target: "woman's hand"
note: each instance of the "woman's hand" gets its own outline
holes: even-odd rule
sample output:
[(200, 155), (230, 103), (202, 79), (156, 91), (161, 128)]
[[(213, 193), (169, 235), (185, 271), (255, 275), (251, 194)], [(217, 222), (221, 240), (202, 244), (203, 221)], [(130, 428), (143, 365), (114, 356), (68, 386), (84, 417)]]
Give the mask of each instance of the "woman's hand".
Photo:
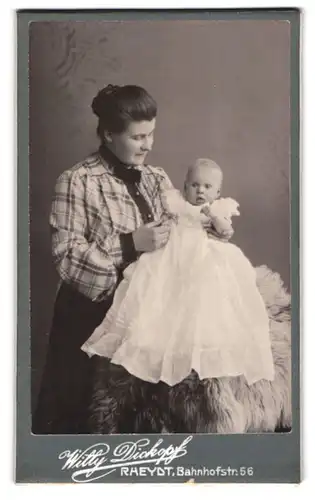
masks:
[(169, 237), (170, 231), (170, 223), (166, 222), (161, 223), (161, 221), (155, 221), (141, 226), (136, 230), (132, 234), (134, 244), (136, 251), (141, 252), (150, 252), (160, 248), (164, 246), (167, 242)]

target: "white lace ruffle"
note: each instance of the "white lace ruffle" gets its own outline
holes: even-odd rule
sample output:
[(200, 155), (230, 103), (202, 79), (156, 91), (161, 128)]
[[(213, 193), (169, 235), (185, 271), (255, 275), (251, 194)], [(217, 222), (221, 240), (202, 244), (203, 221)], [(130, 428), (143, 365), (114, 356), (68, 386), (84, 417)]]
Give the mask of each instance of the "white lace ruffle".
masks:
[(85, 352), (110, 358), (112, 362), (123, 366), (135, 376), (153, 382), (161, 380), (174, 386), (194, 369), (201, 378), (244, 375), (250, 384), (260, 379), (273, 380), (274, 373), (269, 334), (269, 320), (263, 300), (256, 285), (256, 273), (251, 264), (238, 247), (232, 244), (208, 239), (200, 224), (193, 224), (190, 217), (180, 217), (178, 224), (173, 226), (168, 244), (163, 248), (154, 252), (143, 254), (138, 261), (127, 268), (124, 274), (125, 278), (120, 284), (116, 292), (113, 304), (107, 315), (82, 348)]

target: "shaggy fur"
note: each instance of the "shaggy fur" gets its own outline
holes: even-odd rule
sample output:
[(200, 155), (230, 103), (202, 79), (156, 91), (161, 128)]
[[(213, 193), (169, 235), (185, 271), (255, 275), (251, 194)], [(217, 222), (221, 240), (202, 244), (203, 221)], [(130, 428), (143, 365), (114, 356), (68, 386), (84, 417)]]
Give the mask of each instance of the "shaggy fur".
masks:
[(164, 404), (160, 405), (161, 399), (158, 403), (158, 394), (161, 384), (153, 384), (141, 380), (129, 374), (123, 367), (109, 363), (107, 359), (96, 356), (92, 358), (95, 364), (94, 369), (94, 392), (91, 405), (88, 426), (89, 433), (112, 434), (131, 433), (135, 432), (140, 433), (161, 433), (163, 429), (163, 423), (160, 412), (160, 407), (165, 408)]
[(249, 386), (244, 377), (228, 377), (199, 380), (198, 376), (194, 371), (182, 382), (171, 388), (162, 382), (155, 384), (142, 381), (132, 376), (121, 367), (111, 364), (104, 358), (95, 357), (95, 379), (92, 403), (90, 409), (89, 429), (91, 433), (158, 433), (162, 432), (177, 433), (230, 433), (273, 432), (278, 429), (291, 430), (291, 331), (290, 298), (285, 289), (279, 275), (270, 271), (265, 265), (257, 268), (257, 283), (270, 317), (270, 330), (272, 349), (275, 366), (275, 378), (272, 382), (261, 380)]

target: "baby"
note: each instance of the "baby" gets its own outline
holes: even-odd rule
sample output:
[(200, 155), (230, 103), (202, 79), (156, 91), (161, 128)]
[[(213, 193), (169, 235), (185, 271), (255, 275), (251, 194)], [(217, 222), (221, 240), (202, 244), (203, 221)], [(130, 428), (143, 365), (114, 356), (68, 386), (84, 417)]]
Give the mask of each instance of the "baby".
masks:
[(249, 385), (263, 378), (273, 380), (274, 373), (269, 334), (269, 320), (264, 303), (256, 285), (256, 276), (254, 268), (238, 247), (219, 238), (209, 238), (204, 228), (206, 224), (215, 228), (215, 235), (225, 238), (232, 234), (231, 216), (239, 214), (238, 204), (230, 198), (219, 198), (223, 179), (222, 169), (213, 160), (199, 159), (188, 170), (185, 182), (184, 197), (175, 189), (168, 190), (162, 196), (165, 209), (173, 218), (169, 241), (164, 248), (143, 255), (125, 270), (123, 280), (117, 288), (112, 306), (101, 324), (82, 347), (85, 352), (110, 358), (112, 363), (124, 366), (131, 374), (150, 382), (162, 381), (173, 387), (195, 370), (201, 379), (214, 377), (245, 376)]
[(221, 169), (214, 161), (206, 159), (200, 159), (195, 162), (195, 164), (189, 167), (187, 173), (184, 188), (185, 197), (187, 201), (193, 205), (203, 205), (208, 202), (211, 203), (219, 197), (220, 195), (223, 178), (223, 174)]
[(186, 200), (192, 205), (197, 206), (201, 206), (201, 212), (208, 217), (208, 225), (204, 219), (203, 226), (212, 229), (212, 233), (224, 239), (229, 239), (234, 233), (232, 226), (231, 215), (239, 215), (238, 204), (233, 200), (225, 198), (223, 203), (220, 202), (215, 204), (216, 210), (210, 209), (210, 205), (220, 197), (223, 175), (221, 168), (212, 160), (201, 158), (196, 161), (193, 165), (188, 168), (184, 186), (184, 195)]

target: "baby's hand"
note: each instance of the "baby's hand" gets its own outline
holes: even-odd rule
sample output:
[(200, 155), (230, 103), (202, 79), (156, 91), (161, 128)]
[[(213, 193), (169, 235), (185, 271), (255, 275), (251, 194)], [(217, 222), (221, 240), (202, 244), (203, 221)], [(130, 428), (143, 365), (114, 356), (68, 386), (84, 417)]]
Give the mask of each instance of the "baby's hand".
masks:
[(234, 231), (230, 220), (226, 220), (221, 217), (213, 217), (212, 220), (203, 224), (204, 229), (207, 231), (208, 235), (224, 241), (228, 241), (233, 235)]
[(222, 234), (226, 233), (230, 231), (232, 227), (232, 223), (230, 218), (219, 216), (213, 216), (212, 219), (213, 224), (218, 233)]
[(233, 236), (234, 232), (233, 228), (227, 229), (228, 230), (218, 232), (215, 228), (211, 220), (202, 223), (204, 230), (207, 232), (208, 236), (217, 239), (221, 241), (227, 241)]
[(230, 238), (234, 235), (234, 231), (232, 227), (231, 225), (231, 227), (225, 230), (220, 233), (220, 238), (226, 241), (230, 240)]

